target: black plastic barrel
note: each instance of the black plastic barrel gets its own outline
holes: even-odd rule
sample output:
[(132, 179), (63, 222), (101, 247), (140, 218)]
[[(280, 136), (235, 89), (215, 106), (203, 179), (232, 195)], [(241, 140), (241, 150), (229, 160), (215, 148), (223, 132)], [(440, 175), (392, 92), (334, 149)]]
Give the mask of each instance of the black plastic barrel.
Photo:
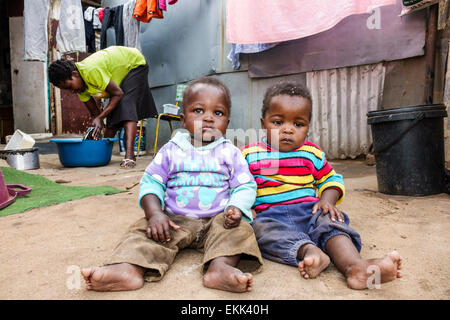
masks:
[(371, 126), (373, 145), (373, 152), (375, 156), (377, 180), (379, 192), (392, 195), (425, 196), (445, 192), (445, 172), (444, 131), (443, 118), (447, 116), (446, 106), (442, 104), (433, 104), (373, 111), (367, 113), (368, 122)]

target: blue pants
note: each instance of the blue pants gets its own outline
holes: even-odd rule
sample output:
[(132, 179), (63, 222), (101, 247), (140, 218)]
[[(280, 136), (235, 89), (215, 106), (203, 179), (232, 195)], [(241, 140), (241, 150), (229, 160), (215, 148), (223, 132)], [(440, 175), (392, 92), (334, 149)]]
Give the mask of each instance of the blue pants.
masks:
[(303, 203), (286, 205), (272, 207), (258, 214), (252, 224), (261, 253), (264, 258), (285, 264), (297, 266), (300, 261), (297, 256), (299, 248), (304, 245), (310, 243), (318, 247), (326, 253), (325, 245), (328, 240), (337, 235), (347, 235), (351, 240), (359, 252), (361, 249), (361, 244), (360, 235), (355, 231), (349, 227), (349, 217), (344, 213), (345, 222), (332, 222), (329, 214), (321, 216), (322, 210), (313, 215), (311, 210), (316, 202)]

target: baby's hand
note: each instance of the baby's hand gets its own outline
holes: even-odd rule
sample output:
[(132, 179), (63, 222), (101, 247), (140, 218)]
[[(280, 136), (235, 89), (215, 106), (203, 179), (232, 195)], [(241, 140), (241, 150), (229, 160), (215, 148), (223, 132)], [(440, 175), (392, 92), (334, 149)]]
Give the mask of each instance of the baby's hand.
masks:
[(171, 241), (170, 228), (177, 230), (181, 227), (177, 225), (171, 220), (170, 220), (168, 216), (164, 214), (155, 214), (148, 220), (147, 233), (148, 237), (158, 242), (165, 243)]
[(225, 217), (224, 226), (226, 229), (230, 229), (238, 226), (240, 223), (242, 216), (242, 212), (237, 208), (233, 206), (230, 206), (226, 208), (225, 213)]
[(344, 222), (344, 218), (343, 214), (339, 211), (335, 205), (325, 200), (321, 199), (316, 203), (313, 207), (312, 213), (315, 214), (318, 210), (322, 210), (322, 215), (330, 214), (330, 217), (333, 222), (335, 222), (337, 217), (339, 222)]

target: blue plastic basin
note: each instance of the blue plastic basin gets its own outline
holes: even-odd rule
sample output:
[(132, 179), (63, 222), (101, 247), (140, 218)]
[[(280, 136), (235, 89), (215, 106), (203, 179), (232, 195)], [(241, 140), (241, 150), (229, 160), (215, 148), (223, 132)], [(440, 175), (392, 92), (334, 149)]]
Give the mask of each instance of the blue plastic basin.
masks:
[(89, 167), (106, 165), (110, 162), (111, 158), (114, 141), (118, 141), (118, 138), (104, 138), (100, 140), (84, 140), (81, 138), (75, 138), (73, 139), (51, 139), (50, 142), (56, 143), (58, 149), (59, 159), (63, 166), (68, 167)]

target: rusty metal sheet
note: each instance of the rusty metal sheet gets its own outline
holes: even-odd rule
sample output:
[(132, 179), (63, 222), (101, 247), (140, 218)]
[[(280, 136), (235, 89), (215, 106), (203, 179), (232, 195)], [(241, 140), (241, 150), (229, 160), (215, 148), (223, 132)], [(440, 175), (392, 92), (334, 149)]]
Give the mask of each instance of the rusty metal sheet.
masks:
[(61, 90), (62, 121), (62, 133), (75, 133), (80, 134), (84, 133), (91, 124), (91, 118), (89, 113), (83, 102), (81, 102), (77, 95), (67, 90)]
[[(61, 90), (61, 102), (62, 124), (62, 133), (84, 133), (91, 124), (91, 117), (87, 109), (82, 101), (78, 98), (77, 94), (72, 93), (70, 90)], [(79, 54), (73, 53), (62, 55), (66, 59), (70, 59), (76, 62), (80, 61), (90, 55), (89, 53), (81, 53)]]

